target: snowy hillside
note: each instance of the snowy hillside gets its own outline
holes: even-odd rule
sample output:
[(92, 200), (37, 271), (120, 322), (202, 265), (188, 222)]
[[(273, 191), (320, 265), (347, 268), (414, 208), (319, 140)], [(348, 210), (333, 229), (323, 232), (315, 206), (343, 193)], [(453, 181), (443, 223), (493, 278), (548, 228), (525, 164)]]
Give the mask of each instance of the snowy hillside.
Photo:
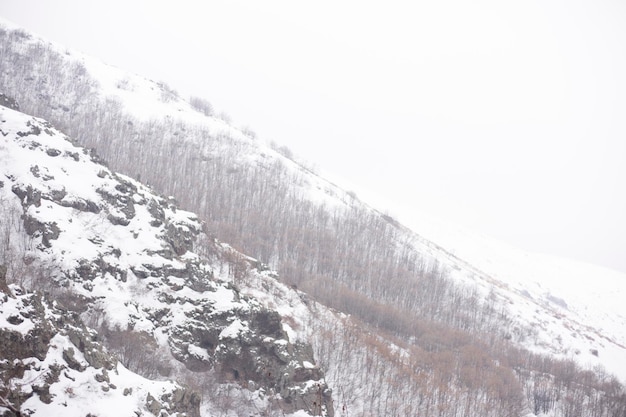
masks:
[(458, 279), (477, 285), (486, 292), (495, 291), (505, 300), (512, 315), (519, 323), (532, 330), (522, 344), (531, 350), (571, 359), (591, 368), (599, 364), (626, 381), (626, 309), (622, 306), (626, 292), (626, 274), (593, 265), (545, 255), (525, 252), (480, 235), (433, 220), (419, 222), (413, 227), (430, 240), (418, 238), (417, 244), (433, 248), (433, 254), (451, 267)]
[[(1, 173), (0, 200), (3, 212), (3, 260), (7, 265), (9, 278), (31, 288), (53, 292), (55, 300), (63, 300), (82, 316), (132, 368), (151, 378), (171, 377), (189, 383), (191, 376), (207, 375), (201, 380), (204, 401), (200, 409), (207, 413), (221, 406), (210, 398), (220, 391), (219, 384), (236, 382), (256, 385), (247, 396), (248, 405), (237, 409), (278, 407), (287, 414), (320, 413), (332, 415), (332, 403), (321, 370), (316, 366), (311, 350), (281, 318), (280, 314), (250, 297), (241, 295), (232, 284), (233, 277), (250, 279), (272, 274), (255, 261), (205, 236), (195, 215), (177, 208), (172, 202), (155, 195), (147, 188), (96, 163), (89, 153), (77, 147), (47, 123), (1, 106), (0, 129), (3, 139), (0, 148)], [(23, 322), (16, 328), (11, 318), (20, 314), (13, 306), (7, 296), (1, 306), (4, 330), (23, 328), (25, 336), (32, 327)], [(43, 404), (31, 407), (27, 401), (23, 406), (35, 411), (35, 415), (51, 415), (53, 405), (67, 400), (58, 393), (52, 403), (39, 396)], [(77, 391), (75, 400), (84, 402), (78, 410), (91, 407), (88, 396)], [(9, 384), (31, 388), (26, 375), (22, 380), (10, 379)], [(59, 338), (59, 352), (67, 351), (72, 345)], [(148, 388), (143, 389), (137, 394), (145, 396)], [(209, 258), (202, 258), (197, 251), (203, 252)], [(110, 394), (107, 402), (118, 398)]]
[[(271, 146), (214, 115), (206, 103), (183, 100), (167, 84), (150, 81), (40, 39), (5, 23), (1, 88), (32, 113), (50, 119), (82, 144), (96, 148), (114, 169), (146, 182), (161, 192), (172, 195), (196, 215), (180, 210), (133, 179), (90, 164), (84, 154), (65, 141), (49, 145), (33, 137), (59, 140), (48, 125), (13, 112), (2, 133), (18, 140), (2, 164), (10, 170), (4, 188), (6, 203), (19, 213), (26, 211), (24, 227), (32, 237), (19, 243), (21, 250), (40, 250), (42, 266), (55, 272), (59, 282), (94, 302), (82, 316), (91, 324), (134, 328), (153, 336), (159, 348), (169, 347), (174, 357), (189, 370), (206, 370), (215, 358), (225, 358), (241, 365), (221, 373), (222, 380), (241, 380), (249, 366), (232, 359), (236, 348), (227, 347), (231, 335), (249, 334), (262, 346), (268, 336), (276, 346), (291, 343), (298, 364), (285, 366), (288, 373), (319, 378), (316, 362), (323, 365), (337, 415), (430, 415), (436, 408), (441, 415), (501, 416), (534, 415), (553, 416), (618, 412), (626, 405), (625, 389), (607, 374), (615, 373), (626, 382), (626, 321), (620, 303), (626, 284), (623, 274), (524, 253), (424, 218), (410, 230), (288, 157), (289, 153)], [(271, 401), (259, 390), (237, 390), (227, 399), (254, 407), (271, 407)], [(251, 330), (250, 324), (263, 308), (277, 311), (282, 320), (281, 328)], [(216, 313), (230, 311), (217, 329), (194, 328), (198, 309), (213, 319)], [(204, 236), (200, 228), (278, 270), (282, 285), (264, 265)], [(299, 384), (308, 394), (307, 404), (320, 404), (317, 394), (331, 395), (321, 385)], [(197, 343), (185, 341), (181, 328), (190, 324)], [(185, 369), (165, 362), (172, 375), (187, 375)], [(204, 400), (204, 413), (215, 412), (216, 403)], [(299, 345), (300, 341), (312, 343), (316, 357)], [(313, 299), (345, 313), (334, 313)], [(281, 384), (256, 375), (265, 384)], [(33, 154), (47, 162), (32, 162)], [(301, 403), (291, 411), (308, 409)], [(11, 224), (22, 224), (18, 215)]]

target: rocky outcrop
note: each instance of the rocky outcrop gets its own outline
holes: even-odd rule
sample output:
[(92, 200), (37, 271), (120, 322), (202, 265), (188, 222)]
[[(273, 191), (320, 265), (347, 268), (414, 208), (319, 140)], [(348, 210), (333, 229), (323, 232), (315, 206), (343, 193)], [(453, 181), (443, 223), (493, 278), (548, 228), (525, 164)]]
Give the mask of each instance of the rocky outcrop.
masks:
[(180, 412), (189, 417), (194, 417), (198, 415), (198, 411), (201, 400), (200, 396), (195, 392), (191, 392), (184, 389), (176, 389), (160, 396), (158, 399), (154, 397), (149, 393), (146, 398), (146, 408), (153, 414), (157, 416), (161, 416), (161, 410), (168, 410), (176, 412)]
[(0, 333), (0, 344), (2, 348), (0, 355), (0, 360), (34, 358), (42, 360), (46, 357), (49, 343), (55, 333), (54, 326), (45, 317), (45, 311), (41, 295), (32, 294), (28, 296), (22, 295), (15, 300), (9, 300), (7, 293), (0, 294), (3, 299), (3, 305), (15, 305), (14, 309), (4, 318), (8, 324)]
[[(57, 364), (63, 372), (82, 373), (94, 370), (93, 380), (106, 392), (116, 390), (115, 371), (121, 366), (100, 346), (103, 341), (119, 354), (123, 364), (147, 376), (152, 376), (135, 363), (124, 348), (144, 349), (144, 356), (153, 357), (162, 369), (172, 368), (168, 361), (175, 360), (181, 364), (179, 376), (196, 380), (204, 375), (220, 384), (238, 384), (242, 390), (256, 391), (260, 403), (254, 407), (274, 406), (286, 413), (303, 411), (311, 415), (333, 416), (331, 393), (308, 345), (290, 339), (280, 314), (249, 296), (243, 296), (232, 281), (253, 280), (260, 274), (272, 275), (264, 266), (205, 235), (196, 216), (178, 208), (173, 200), (159, 196), (141, 184), (95, 163), (93, 155), (75, 146), (43, 122), (23, 116), (23, 125), (13, 124), (13, 131), (4, 127), (11, 149), (30, 165), (11, 164), (4, 170), (9, 185), (0, 188), (4, 198), (13, 198), (22, 210), (23, 230), (31, 239), (29, 258), (34, 260), (32, 266), (49, 265), (50, 276), (41, 280), (58, 301), (55, 308), (66, 310), (31, 328), (38, 333), (12, 333), (8, 325), (2, 343), (12, 349), (18, 349), (28, 337), (33, 350), (24, 354), (44, 361), (55, 338), (61, 336), (65, 342), (59, 344)], [(158, 409), (167, 409), (171, 416), (174, 407), (189, 415), (196, 415), (200, 400), (198, 395), (177, 388), (163, 393), (145, 394), (143, 404), (154, 415)], [(41, 401), (55, 400), (48, 384), (33, 390)], [(30, 310), (44, 309), (40, 296), (29, 295)], [(81, 317), (98, 328), (99, 334), (84, 328)], [(6, 320), (9, 324), (25, 319), (17, 316)], [(203, 256), (196, 253), (201, 245)]]
[[(3, 416), (18, 416), (22, 411), (29, 414), (38, 409), (45, 415), (48, 405), (52, 411), (61, 405), (71, 411), (72, 403), (80, 401), (80, 407), (85, 408), (85, 401), (91, 397), (101, 405), (110, 402), (109, 407), (113, 407), (119, 399), (118, 389), (122, 390), (125, 396), (134, 394), (139, 397), (137, 404), (141, 404), (140, 398), (150, 398), (154, 395), (159, 397), (159, 401), (145, 403), (145, 407), (134, 410), (137, 415), (147, 412), (160, 417), (164, 411), (172, 415), (198, 417), (200, 400), (198, 394), (176, 384), (141, 381), (139, 376), (128, 377), (129, 371), (121, 368), (114, 356), (106, 351), (93, 331), (86, 328), (77, 315), (57, 308), (40, 293), (26, 293), (20, 288), (13, 285), (12, 292), (17, 295), (12, 299), (5, 293), (0, 293), (0, 390), (0, 412), (5, 409)], [(94, 403), (93, 415), (98, 415), (98, 408)], [(72, 383), (81, 380), (80, 387)], [(134, 378), (135, 382), (128, 382)]]
[[(302, 409), (312, 412), (316, 409), (324, 415), (333, 416), (331, 392), (324, 380), (323, 372), (316, 366), (312, 351), (309, 345), (290, 343), (288, 336), (283, 329), (280, 315), (274, 311), (257, 307), (251, 301), (249, 307), (217, 312), (208, 304), (201, 302), (196, 304), (188, 314), (186, 320), (172, 328), (169, 341), (173, 355), (192, 371), (199, 372), (215, 369), (221, 382), (233, 382), (249, 386), (261, 387), (279, 395), (281, 409), (288, 414)], [(177, 307), (186, 302), (180, 299), (172, 301)], [(249, 301), (243, 296), (239, 302), (244, 305)], [(166, 321), (169, 314), (163, 316)]]

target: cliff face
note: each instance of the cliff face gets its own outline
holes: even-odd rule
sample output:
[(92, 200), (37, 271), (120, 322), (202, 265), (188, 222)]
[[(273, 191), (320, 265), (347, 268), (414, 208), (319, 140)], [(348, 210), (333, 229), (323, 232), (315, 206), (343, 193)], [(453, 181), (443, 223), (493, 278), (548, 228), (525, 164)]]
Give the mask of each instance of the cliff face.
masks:
[[(123, 363), (146, 376), (159, 378), (170, 377), (202, 385), (204, 376), (217, 384), (233, 384), (255, 394), (250, 407), (276, 407), (287, 414), (299, 411), (315, 415), (334, 415), (330, 391), (308, 345), (291, 340), (280, 314), (251, 297), (242, 295), (233, 283), (233, 277), (240, 279), (270, 278), (274, 274), (252, 259), (207, 236), (195, 215), (177, 208), (173, 201), (154, 194), (150, 189), (131, 179), (111, 172), (86, 150), (77, 147), (47, 123), (1, 107), (0, 131), (5, 139), (0, 151), (3, 180), (0, 184), (0, 202), (9, 226), (3, 230), (3, 254), (10, 280), (47, 295), (24, 294), (20, 300), (38, 300), (38, 307), (54, 301), (60, 316), (74, 317), (76, 328), (83, 320), (98, 331), (88, 340), (99, 339), (121, 358)], [(58, 320), (42, 326), (37, 335), (23, 335), (43, 344), (37, 350), (24, 355), (45, 360), (48, 342), (58, 334), (67, 334), (71, 343), (60, 354), (69, 369), (82, 368), (75, 355), (83, 355), (89, 367), (115, 370), (115, 361), (101, 359), (94, 364), (86, 360), (91, 351), (84, 339), (73, 341)], [(189, 398), (194, 406), (185, 411), (190, 415), (198, 414), (197, 397), (172, 392), (167, 398)], [(151, 393), (149, 411), (158, 415), (157, 404), (168, 404)], [(3, 336), (11, 340), (11, 324), (8, 320)], [(23, 359), (5, 350), (6, 360)]]
[(40, 293), (26, 293), (20, 287), (12, 285), (8, 292), (0, 293), (0, 389), (0, 414), (7, 416), (36, 415), (56, 415), (83, 416), (88, 412), (112, 416), (121, 411), (139, 415), (146, 414), (199, 417), (200, 396), (174, 382), (151, 381), (133, 373), (121, 365), (99, 342), (97, 333), (85, 327), (76, 313), (60, 309)]

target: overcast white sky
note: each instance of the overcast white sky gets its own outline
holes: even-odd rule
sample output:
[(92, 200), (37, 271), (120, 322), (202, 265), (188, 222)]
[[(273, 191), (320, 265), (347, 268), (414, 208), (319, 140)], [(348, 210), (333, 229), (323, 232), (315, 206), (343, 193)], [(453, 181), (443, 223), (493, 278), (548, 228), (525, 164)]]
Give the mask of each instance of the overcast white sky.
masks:
[(249, 125), (259, 136), (288, 146), (297, 154), (344, 181), (362, 197), (410, 224), (422, 213), (444, 219), (528, 250), (565, 256), (626, 271), (626, 2), (618, 0), (434, 1), (203, 1), (168, 1), (0, 0), (0, 15), (50, 39), (98, 57), (104, 61), (157, 80), (163, 80), (182, 93), (207, 97), (217, 109), (229, 113), (237, 125)]

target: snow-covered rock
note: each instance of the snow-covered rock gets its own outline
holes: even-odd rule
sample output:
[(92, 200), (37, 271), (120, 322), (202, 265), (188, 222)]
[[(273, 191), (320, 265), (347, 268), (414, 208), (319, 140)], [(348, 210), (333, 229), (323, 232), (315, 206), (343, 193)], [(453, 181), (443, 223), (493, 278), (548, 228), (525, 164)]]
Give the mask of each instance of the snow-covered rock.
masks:
[(140, 376), (128, 370), (99, 343), (97, 332), (85, 328), (77, 314), (60, 308), (40, 293), (26, 293), (19, 286), (11, 285), (8, 292), (0, 292), (0, 407), (0, 414), (14, 416), (19, 410), (23, 415), (46, 416), (60, 415), (82, 417), (86, 415), (113, 416), (129, 414), (161, 416), (163, 412), (170, 416), (187, 417), (199, 416), (200, 396), (172, 381), (153, 381)]
[[(172, 200), (156, 195), (148, 188), (130, 178), (114, 173), (101, 164), (88, 150), (77, 147), (48, 123), (0, 106), (0, 132), (3, 138), (0, 147), (0, 200), (7, 219), (12, 218), (12, 227), (4, 230), (7, 243), (3, 249), (9, 264), (9, 278), (13, 280), (25, 269), (31, 271), (21, 278), (28, 287), (54, 293), (67, 310), (81, 313), (82, 318), (111, 339), (126, 338), (118, 343), (144, 342), (145, 355), (154, 355), (153, 363), (158, 370), (176, 369), (173, 376), (207, 373), (219, 383), (232, 383), (262, 391), (266, 402), (277, 403), (286, 414), (300, 410), (332, 416), (332, 400), (321, 370), (314, 365), (313, 351), (300, 341), (291, 341), (278, 312), (270, 310), (252, 297), (244, 295), (232, 284), (229, 273), (234, 267), (243, 268), (252, 280), (256, 274), (268, 273), (256, 262), (202, 233), (202, 225), (194, 214), (178, 209)], [(149, 410), (157, 410), (164, 394), (151, 394)], [(72, 361), (82, 364), (81, 349), (73, 349)], [(173, 358), (185, 366), (179, 369), (169, 363)]]

